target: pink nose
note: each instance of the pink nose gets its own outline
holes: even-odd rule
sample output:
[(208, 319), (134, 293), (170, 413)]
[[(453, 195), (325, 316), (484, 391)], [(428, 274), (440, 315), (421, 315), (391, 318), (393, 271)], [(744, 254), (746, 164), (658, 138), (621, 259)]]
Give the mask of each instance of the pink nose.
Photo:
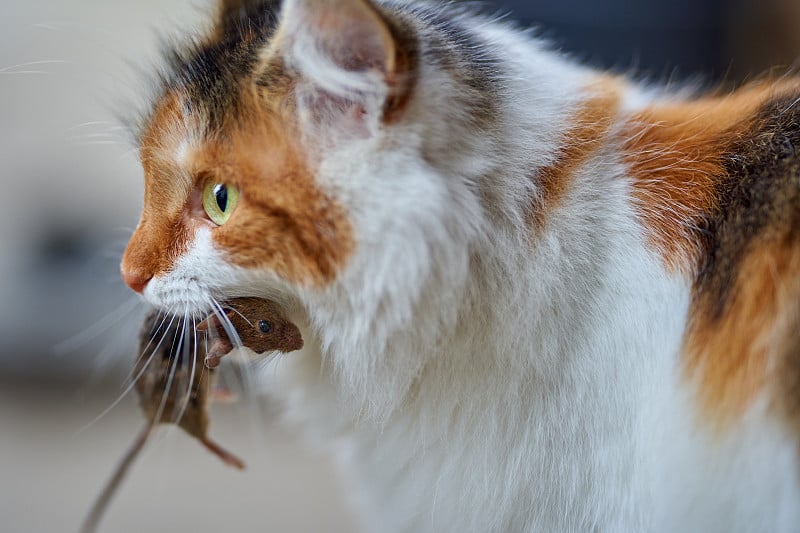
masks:
[(123, 269), (121, 273), (124, 282), (134, 291), (140, 294), (144, 291), (147, 285), (152, 278), (152, 276), (148, 276), (135, 272), (130, 271)]

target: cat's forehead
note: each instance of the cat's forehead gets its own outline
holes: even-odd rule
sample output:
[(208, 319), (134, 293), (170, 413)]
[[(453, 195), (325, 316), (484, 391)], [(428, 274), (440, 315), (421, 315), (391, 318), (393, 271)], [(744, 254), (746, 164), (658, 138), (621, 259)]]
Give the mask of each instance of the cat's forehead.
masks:
[(270, 2), (248, 2), (249, 10), (238, 12), (238, 18), (222, 18), (209, 34), (201, 38), (196, 37), (187, 43), (170, 46), (166, 52), (166, 67), (161, 79), (164, 92), (179, 91), (184, 97), (184, 102), (190, 112), (203, 115), (208, 128), (221, 127), (229, 113), (238, 106), (239, 88), (252, 74), (261, 61), (262, 53), (274, 34), (277, 26), (277, 16)]
[(276, 32), (277, 24), (276, 2), (262, 0), (242, 3), (241, 9), (223, 13), (210, 31), (199, 36), (194, 35), (182, 43), (170, 43), (165, 46), (163, 64), (158, 75), (156, 95), (139, 124), (138, 135), (140, 146), (173, 145), (224, 135), (227, 124), (247, 115), (252, 107), (252, 98), (241, 98), (250, 94), (246, 89), (256, 85), (264, 87), (269, 84), (262, 79), (261, 72), (267, 74), (266, 78), (274, 80), (275, 69), (265, 57), (265, 52)]
[(191, 181), (193, 175), (223, 170), (227, 167), (241, 167), (246, 164), (263, 163), (267, 160), (274, 166), (297, 151), (295, 130), (289, 84), (275, 73), (279, 67), (265, 69), (273, 76), (270, 83), (258, 83), (263, 69), (259, 70), (258, 79), (250, 72), (242, 72), (237, 85), (226, 88), (228, 95), (216, 97), (183, 85), (167, 88), (161, 98), (156, 101), (139, 138), (140, 157), (146, 174), (154, 179), (174, 182)]

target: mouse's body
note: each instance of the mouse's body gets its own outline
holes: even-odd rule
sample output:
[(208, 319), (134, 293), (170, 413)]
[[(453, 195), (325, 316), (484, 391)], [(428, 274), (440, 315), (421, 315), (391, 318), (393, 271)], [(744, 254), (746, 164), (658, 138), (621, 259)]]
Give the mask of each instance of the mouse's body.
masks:
[(140, 355), (134, 369), (134, 375), (138, 376), (135, 385), (140, 407), (146, 419), (153, 424), (167, 423), (176, 424), (192, 436), (201, 440), (205, 439), (208, 428), (208, 395), (210, 374), (203, 366), (206, 355), (204, 342), (194, 334), (194, 323), (188, 323), (183, 334), (183, 319), (171, 320), (154, 311), (147, 315), (140, 334)]

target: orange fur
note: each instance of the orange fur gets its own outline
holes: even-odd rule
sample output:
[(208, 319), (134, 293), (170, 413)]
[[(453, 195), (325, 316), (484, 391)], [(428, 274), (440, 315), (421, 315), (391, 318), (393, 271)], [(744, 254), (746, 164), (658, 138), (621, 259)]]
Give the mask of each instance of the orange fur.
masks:
[(798, 88), (797, 81), (788, 80), (778, 83), (763, 82), (751, 85), (727, 96), (703, 98), (685, 102), (672, 102), (655, 105), (630, 118), (622, 132), (624, 137), (623, 152), (633, 178), (634, 197), (652, 246), (660, 252), (666, 264), (673, 270), (690, 271), (699, 247), (693, 240), (691, 230), (698, 217), (717, 207), (717, 185), (724, 174), (724, 166), (727, 148), (747, 133), (753, 125), (756, 113), (767, 101)]
[(240, 204), (229, 223), (215, 230), (214, 242), (226, 251), (230, 261), (243, 267), (270, 269), (285, 279), (298, 284), (319, 286), (332, 281), (353, 248), (350, 226), (343, 209), (321, 191), (314, 182), (313, 175), (303, 158), (284, 136), (291, 133), (274, 129), (271, 125), (258, 133), (242, 132), (232, 142), (232, 146), (221, 145), (207, 151), (203, 166), (217, 166), (219, 172), (232, 176), (242, 192)]
[(693, 309), (685, 345), (685, 363), (687, 372), (698, 380), (700, 400), (710, 419), (721, 425), (740, 415), (767, 383), (773, 382), (769, 375), (778, 367), (794, 362), (796, 372), (797, 359), (800, 355), (789, 351), (785, 343), (796, 335), (800, 322), (787, 322), (782, 318), (794, 316), (796, 302), (800, 300), (800, 243), (796, 237), (788, 233), (780, 238), (763, 239), (745, 257), (723, 314), (713, 319), (713, 308), (718, 302), (701, 300)]
[[(143, 132), (141, 139), (140, 156), (146, 178), (144, 206), (140, 222), (127, 247), (122, 260), (121, 270), (126, 278), (144, 282), (171, 269), (174, 263), (186, 250), (188, 233), (183, 223), (185, 200), (191, 185), (190, 181), (177, 165), (175, 157), (181, 142), (188, 134), (184, 127), (178, 125), (183, 124), (182, 103), (181, 96), (171, 91), (161, 99)], [(160, 179), (146, 179), (152, 176), (159, 176)]]
[[(669, 269), (682, 273), (694, 282), (689, 324), (684, 341), (684, 364), (688, 376), (697, 382), (700, 402), (704, 412), (716, 423), (725, 424), (741, 414), (771, 382), (770, 372), (789, 356), (780, 346), (786, 340), (775, 324), (794, 307), (781, 293), (789, 286), (796, 286), (800, 255), (800, 242), (792, 236), (796, 230), (797, 211), (794, 157), (775, 152), (783, 141), (791, 145), (796, 127), (788, 116), (771, 107), (775, 102), (792, 101), (800, 94), (799, 81), (789, 79), (775, 83), (759, 82), (730, 95), (655, 106), (629, 119), (624, 130), (624, 156), (631, 170), (634, 200), (651, 246), (658, 251)], [(792, 299), (800, 297), (798, 289), (792, 289)]]
[(558, 206), (569, 188), (572, 178), (577, 170), (599, 149), (613, 124), (614, 118), (619, 108), (620, 92), (619, 82), (611, 78), (600, 78), (587, 89), (587, 100), (575, 111), (571, 121), (573, 125), (564, 135), (564, 142), (557, 151), (556, 160), (539, 171), (538, 177), (541, 188), (540, 196), (529, 216), (535, 227), (540, 228), (544, 227), (549, 213)]

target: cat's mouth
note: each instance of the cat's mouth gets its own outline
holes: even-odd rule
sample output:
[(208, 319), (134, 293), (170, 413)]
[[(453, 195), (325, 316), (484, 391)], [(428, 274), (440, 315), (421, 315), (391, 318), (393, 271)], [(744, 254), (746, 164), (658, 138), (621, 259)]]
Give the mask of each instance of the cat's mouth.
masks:
[(173, 314), (192, 316), (205, 316), (218, 307), (223, 299), (222, 295), (216, 295), (196, 277), (187, 277), (189, 278), (171, 279), (167, 280), (158, 278), (153, 278), (144, 291), (143, 295), (147, 302), (160, 309)]

